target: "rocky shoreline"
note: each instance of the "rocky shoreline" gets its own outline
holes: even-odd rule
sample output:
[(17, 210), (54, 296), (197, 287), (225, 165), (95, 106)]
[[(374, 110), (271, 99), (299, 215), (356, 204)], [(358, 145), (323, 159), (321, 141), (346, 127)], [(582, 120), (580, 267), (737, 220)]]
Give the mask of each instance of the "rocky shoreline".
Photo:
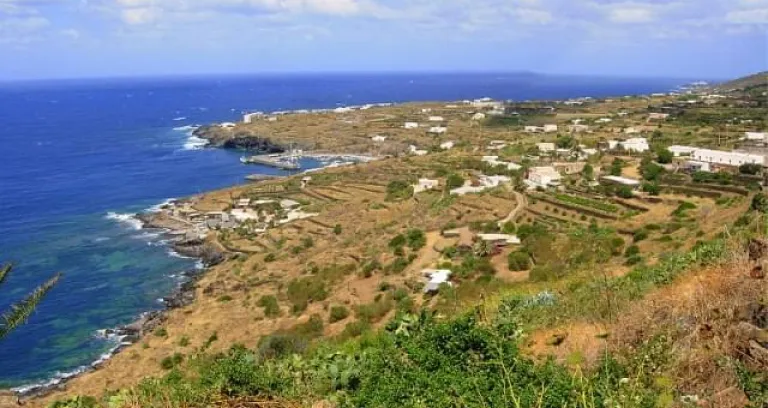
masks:
[(63, 390), (67, 382), (81, 375), (97, 370), (113, 356), (139, 341), (145, 336), (151, 333), (166, 321), (168, 313), (175, 309), (186, 307), (195, 301), (198, 282), (210, 268), (226, 260), (226, 255), (210, 242), (200, 239), (190, 239), (180, 238), (174, 233), (180, 230), (179, 225), (163, 216), (163, 212), (146, 212), (135, 215), (136, 219), (142, 223), (142, 229), (153, 230), (161, 230), (165, 238), (171, 238), (170, 248), (181, 256), (200, 259), (204, 267), (181, 272), (184, 281), (169, 295), (161, 299), (164, 309), (142, 313), (139, 318), (129, 324), (100, 331), (98, 336), (107, 339), (116, 339), (117, 344), (90, 365), (81, 367), (68, 373), (61, 374), (44, 383), (34, 384), (13, 389), (17, 398), (25, 399), (43, 397), (53, 392)]
[(193, 136), (208, 141), (208, 147), (251, 151), (260, 154), (268, 154), (283, 153), (287, 150), (285, 147), (272, 141), (268, 138), (254, 135), (249, 132), (241, 130), (232, 131), (234, 130), (215, 125), (200, 126), (193, 132)]

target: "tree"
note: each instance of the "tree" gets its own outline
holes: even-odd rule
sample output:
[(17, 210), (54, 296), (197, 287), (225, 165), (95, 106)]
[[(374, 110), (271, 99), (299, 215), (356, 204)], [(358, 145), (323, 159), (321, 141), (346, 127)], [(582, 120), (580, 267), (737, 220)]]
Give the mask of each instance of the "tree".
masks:
[(447, 177), (446, 182), (446, 188), (450, 190), (456, 188), (461, 187), (463, 186), (465, 182), (464, 178), (454, 172)]
[(555, 145), (556, 143), (557, 148), (566, 149), (570, 149), (576, 146), (576, 142), (574, 138), (570, 136), (561, 136), (556, 139)]
[(657, 151), (657, 162), (663, 164), (667, 164), (672, 163), (673, 159), (674, 156), (672, 152), (665, 148)]
[(508, 255), (508, 269), (511, 271), (524, 271), (530, 269), (531, 265), (530, 258), (528, 254), (523, 251), (516, 251), (518, 252), (513, 252)]
[(661, 190), (660, 186), (655, 182), (651, 183), (647, 182), (642, 185), (642, 191), (647, 193), (652, 196), (657, 196), (660, 194)]
[(658, 181), (659, 178), (664, 171), (664, 168), (646, 158), (641, 161), (640, 172), (645, 180), (650, 181)]
[[(27, 321), (38, 305), (59, 280), (61, 274), (57, 274), (37, 288), (23, 300), (17, 303), (11, 305), (7, 311), (3, 311), (0, 317), (0, 340), (6, 337), (14, 330)], [(8, 264), (0, 266), (0, 286), (4, 283), (6, 279), (13, 269), (13, 265)]]
[(610, 169), (610, 174), (613, 176), (621, 176), (624, 165), (624, 161), (619, 158), (615, 158), (612, 163)]
[(759, 164), (749, 163), (745, 163), (739, 167), (739, 171), (741, 174), (750, 175), (756, 175), (762, 171), (762, 166)]
[(592, 165), (588, 163), (584, 166), (584, 167), (582, 171), (582, 175), (585, 180), (589, 181), (593, 181), (594, 179), (594, 169)]
[(619, 197), (623, 198), (628, 199), (633, 197), (633, 192), (631, 188), (627, 186), (620, 186), (616, 191), (616, 195)]
[(404, 181), (394, 180), (388, 184), (387, 189), (387, 200), (407, 199), (413, 196), (413, 187), (409, 184)]
[(751, 209), (757, 211), (764, 213), (768, 213), (768, 196), (762, 193), (757, 193), (754, 197), (751, 204)]

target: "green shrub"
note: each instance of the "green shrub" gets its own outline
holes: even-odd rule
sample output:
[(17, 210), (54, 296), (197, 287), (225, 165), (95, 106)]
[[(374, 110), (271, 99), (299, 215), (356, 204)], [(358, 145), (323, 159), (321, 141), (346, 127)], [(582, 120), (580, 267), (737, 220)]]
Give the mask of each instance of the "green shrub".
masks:
[(393, 301), (388, 297), (384, 297), (371, 303), (357, 306), (356, 310), (356, 314), (359, 320), (362, 320), (371, 323), (375, 323), (379, 321), (387, 315), (391, 311), (394, 306)]
[(633, 266), (642, 262), (642, 257), (639, 255), (633, 255), (629, 257), (626, 260), (625, 264), (628, 266)]
[(453, 189), (464, 186), (465, 180), (465, 179), (459, 175), (454, 173), (452, 173), (447, 177), (446, 182), (446, 189), (451, 190), (449, 189)]
[(387, 187), (387, 192), (386, 199), (389, 201), (400, 200), (409, 198), (413, 196), (413, 186), (408, 183), (404, 181), (395, 180), (390, 182)]
[(340, 235), (342, 232), (342, 227), (340, 224), (336, 224), (333, 229), (333, 233), (336, 235)]
[(159, 327), (154, 331), (154, 335), (158, 337), (166, 337), (168, 336), (167, 329), (163, 327)]
[(768, 196), (762, 193), (757, 193), (753, 198), (751, 205), (752, 210), (764, 213), (768, 213)]
[(259, 306), (264, 308), (264, 312), (265, 316), (270, 317), (276, 317), (280, 315), (281, 311), (276, 297), (272, 295), (264, 295), (259, 299), (258, 304)]
[(636, 245), (632, 245), (628, 247), (627, 248), (624, 254), (627, 258), (638, 255), (640, 251), (639, 247)]
[(292, 280), (288, 285), (287, 294), (288, 299), (293, 305), (292, 309), (294, 313), (299, 313), (307, 309), (308, 304), (314, 301), (321, 301), (326, 299), (328, 295), (325, 283), (318, 277), (311, 276)]
[(508, 257), (508, 267), (510, 271), (522, 271), (530, 269), (531, 264), (529, 255), (523, 251), (517, 251), (509, 254)]
[(340, 337), (344, 339), (349, 339), (358, 337), (367, 332), (371, 330), (371, 325), (366, 321), (358, 320), (353, 322), (347, 323)]
[(186, 347), (189, 345), (190, 341), (189, 337), (185, 335), (181, 337), (178, 343), (180, 347)]
[(330, 311), (329, 320), (330, 323), (335, 323), (342, 320), (346, 319), (349, 315), (349, 310), (345, 306), (339, 305), (337, 306), (333, 306)]
[(635, 231), (633, 235), (633, 242), (637, 243), (642, 241), (648, 238), (649, 234), (647, 230), (643, 229), (638, 229), (640, 230)]
[(400, 273), (404, 271), (408, 266), (409, 264), (408, 260), (407, 260), (401, 256), (397, 256), (389, 266), (388, 270), (392, 273)]
[(423, 231), (418, 229), (412, 229), (407, 232), (406, 237), (407, 246), (413, 250), (417, 250), (423, 248), (426, 244), (426, 237)]
[(162, 359), (160, 365), (165, 370), (169, 370), (176, 367), (182, 363), (184, 359), (184, 355), (180, 353), (175, 353), (171, 356), (168, 356)]
[(266, 255), (264, 259), (264, 262), (270, 263), (275, 261), (276, 260), (276, 256), (274, 253), (270, 253)]
[(223, 295), (216, 299), (220, 302), (224, 303), (229, 302), (233, 300), (232, 296), (228, 295)]

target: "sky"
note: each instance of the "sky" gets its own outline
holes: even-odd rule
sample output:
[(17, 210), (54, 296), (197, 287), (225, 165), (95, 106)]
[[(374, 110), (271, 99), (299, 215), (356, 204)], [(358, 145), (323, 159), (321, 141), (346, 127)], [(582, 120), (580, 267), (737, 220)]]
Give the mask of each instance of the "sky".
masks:
[(632, 1), (585, 0), (0, 0), (0, 80), (235, 73), (368, 72), (485, 72), (511, 72), (524, 71), (558, 74), (725, 79), (768, 69), (768, 0), (654, 0)]

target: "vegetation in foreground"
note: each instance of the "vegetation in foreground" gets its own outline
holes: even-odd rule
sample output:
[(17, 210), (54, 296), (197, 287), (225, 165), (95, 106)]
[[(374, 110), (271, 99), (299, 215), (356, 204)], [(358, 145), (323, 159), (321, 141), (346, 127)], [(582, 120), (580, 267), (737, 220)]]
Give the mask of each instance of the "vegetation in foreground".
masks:
[[(426, 310), (414, 314), (401, 312), (387, 324), (385, 330), (348, 341), (326, 341), (306, 350), (305, 330), (286, 334), (277, 341), (268, 341), (256, 350), (234, 345), (228, 352), (212, 355), (199, 348), (185, 360), (183, 356), (173, 356), (167, 361), (168, 374), (161, 378), (146, 379), (137, 387), (110, 393), (101, 400), (85, 397), (54, 403), (55, 408), (107, 406), (126, 407), (254, 406), (267, 401), (274, 406), (311, 405), (321, 400), (327, 406), (352, 407), (496, 407), (640, 407), (715, 406), (709, 395), (684, 394), (688, 386), (678, 374), (691, 362), (679, 357), (682, 340), (680, 326), (643, 327), (645, 333), (633, 340), (616, 330), (623, 344), (603, 349), (595, 361), (586, 361), (584, 356), (574, 352), (566, 360), (536, 359), (523, 351), (530, 329), (549, 326), (561, 316), (590, 316), (609, 325), (620, 322), (618, 316), (650, 294), (685, 278), (686, 274), (743, 258), (745, 243), (751, 236), (765, 236), (765, 217), (751, 214), (752, 223), (745, 223), (730, 236), (699, 243), (688, 252), (668, 255), (652, 266), (640, 265), (623, 277), (604, 276), (572, 284), (557, 293), (514, 294), (487, 301), (449, 319)], [(715, 371), (698, 374), (733, 379), (753, 408), (768, 405), (768, 382), (765, 362), (757, 360), (734, 345), (732, 350), (709, 354)], [(748, 282), (740, 300), (766, 305), (766, 295), (753, 292), (755, 285)], [(699, 316), (676, 316), (673, 311), (665, 311), (668, 319), (695, 319)], [(612, 333), (600, 333), (596, 337), (608, 337)], [(706, 300), (716, 303), (717, 295)], [(319, 318), (313, 325), (323, 325)], [(720, 310), (727, 315), (733, 311)]]
[[(10, 306), (6, 312), (0, 311), (0, 341), (7, 336), (26, 321), (34, 311), (37, 306), (58, 281), (61, 275), (57, 274), (46, 282), (37, 288), (23, 300)], [(2, 285), (12, 271), (14, 265), (10, 264), (0, 265), (0, 285)]]

